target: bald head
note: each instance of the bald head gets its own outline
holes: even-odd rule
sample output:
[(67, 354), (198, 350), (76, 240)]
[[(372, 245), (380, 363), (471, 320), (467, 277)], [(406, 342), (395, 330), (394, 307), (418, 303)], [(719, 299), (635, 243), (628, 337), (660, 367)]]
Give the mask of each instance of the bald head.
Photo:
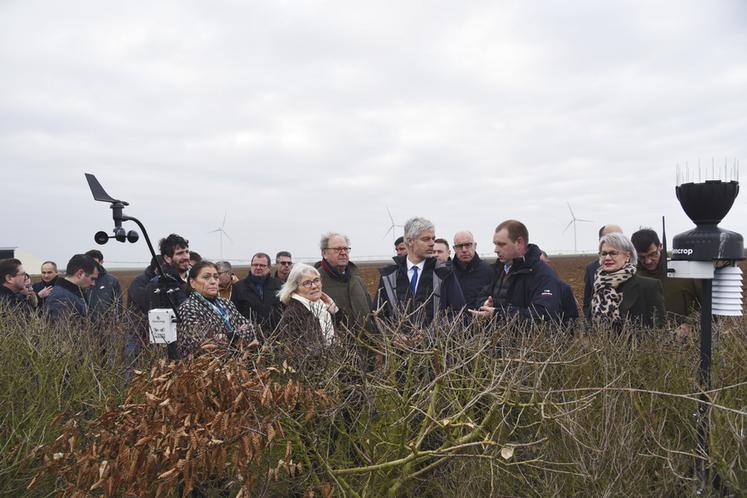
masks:
[(458, 231), (454, 236), (454, 242), (453, 246), (455, 253), (455, 257), (458, 263), (465, 265), (473, 259), (476, 253), (476, 244), (473, 235), (470, 231)]
[(623, 231), (621, 227), (617, 225), (612, 224), (608, 224), (601, 227), (599, 231), (599, 239), (600, 239), (604, 236), (613, 233), (623, 233)]

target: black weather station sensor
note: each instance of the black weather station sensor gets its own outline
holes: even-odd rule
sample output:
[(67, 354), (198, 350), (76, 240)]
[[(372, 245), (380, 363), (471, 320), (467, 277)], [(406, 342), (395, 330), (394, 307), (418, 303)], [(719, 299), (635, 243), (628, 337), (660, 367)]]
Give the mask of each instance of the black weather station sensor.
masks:
[(713, 290), (703, 297), (712, 305), (712, 313), (718, 315), (740, 316), (742, 312), (742, 273), (736, 262), (744, 259), (744, 240), (741, 234), (717, 226), (731, 209), (739, 192), (739, 183), (735, 180), (707, 180), (699, 183), (688, 182), (678, 185), (675, 190), (678, 199), (684, 211), (697, 227), (677, 235), (673, 238), (672, 249), (672, 258), (668, 264), (668, 276), (675, 278), (698, 278), (708, 282), (707, 286), (709, 291), (712, 283)]
[[(671, 260), (667, 264), (667, 275), (671, 278), (693, 278), (702, 281), (703, 293), (700, 312), (700, 350), (699, 381), (701, 390), (699, 408), (696, 416), (698, 423), (698, 451), (707, 457), (696, 459), (696, 467), (700, 483), (699, 494), (705, 494), (710, 487), (719, 488), (720, 477), (708, 466), (710, 411), (712, 333), (713, 315), (730, 316), (741, 316), (743, 307), (742, 271), (737, 265), (737, 261), (745, 259), (743, 235), (718, 226), (731, 209), (739, 192), (738, 168), (736, 164), (731, 168), (711, 168), (711, 179), (695, 182), (690, 180), (691, 171), (678, 172), (678, 185), (674, 191), (686, 215), (697, 225), (694, 229), (676, 235), (673, 239)], [(699, 168), (697, 172), (699, 180), (703, 171)], [(680, 182), (684, 175), (686, 181)]]
[(696, 228), (680, 234), (673, 238), (672, 260), (710, 261), (719, 260), (744, 260), (744, 244), (742, 235), (717, 226), (730, 210), (739, 192), (739, 185), (737, 181), (708, 180), (702, 183), (686, 183), (676, 187), (676, 195), (683, 209), (690, 219), (696, 224)]

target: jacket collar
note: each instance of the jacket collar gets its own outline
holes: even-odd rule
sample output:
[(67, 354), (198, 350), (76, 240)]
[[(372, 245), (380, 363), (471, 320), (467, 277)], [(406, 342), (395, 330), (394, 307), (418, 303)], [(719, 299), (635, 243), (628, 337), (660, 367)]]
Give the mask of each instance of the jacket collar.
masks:
[(481, 259), (476, 252), (474, 256), (466, 265), (462, 265), (458, 258), (456, 257), (453, 258), (453, 265), (455, 269), (461, 270), (465, 272), (470, 272), (474, 270), (480, 263)]
[(323, 259), (314, 265), (316, 269), (321, 269), (327, 273), (332, 278), (339, 281), (348, 282), (352, 273), (356, 268), (353, 263), (349, 262), (344, 272), (340, 272), (329, 264), (326, 259)]
[(65, 278), (60, 278), (55, 286), (61, 287), (66, 290), (76, 295), (82, 297), (83, 293), (82, 289), (77, 285), (71, 282)]
[[(395, 256), (392, 258), (397, 266), (407, 272), (408, 268), (407, 263), (407, 255), (403, 256)], [(424, 260), (423, 271), (427, 270), (432, 269), (436, 266), (437, 261), (435, 257), (429, 257)]]
[[(533, 267), (540, 261), (541, 250), (536, 244), (528, 244), (526, 252), (523, 257), (517, 258), (513, 260), (510, 272), (512, 274), (518, 274), (529, 273), (533, 271)], [(503, 264), (498, 259), (496, 262), (496, 269), (503, 272)]]

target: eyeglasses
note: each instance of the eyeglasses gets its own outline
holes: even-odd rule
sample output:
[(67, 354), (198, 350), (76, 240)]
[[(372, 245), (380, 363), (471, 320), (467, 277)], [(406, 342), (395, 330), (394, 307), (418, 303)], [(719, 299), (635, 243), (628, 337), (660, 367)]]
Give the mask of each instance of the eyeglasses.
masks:
[(328, 247), (327, 250), (329, 250), (337, 252), (339, 254), (345, 252), (349, 253), (350, 252), (352, 248), (350, 247)]
[(292, 262), (290, 261), (282, 261), (275, 263), (278, 265), (288, 266), (292, 265)]
[(661, 251), (660, 249), (655, 249), (655, 250), (648, 253), (638, 253), (638, 259), (643, 261), (656, 259), (660, 255)]
[(305, 288), (310, 288), (315, 285), (320, 285), (322, 280), (318, 277), (311, 280), (307, 280), (300, 283), (300, 286), (302, 286)]
[(599, 252), (599, 258), (604, 258), (608, 256), (614, 258), (622, 254), (618, 251), (603, 251)]
[(469, 243), (456, 244), (452, 247), (457, 250), (466, 249), (471, 249), (474, 245), (475, 244), (471, 242)]

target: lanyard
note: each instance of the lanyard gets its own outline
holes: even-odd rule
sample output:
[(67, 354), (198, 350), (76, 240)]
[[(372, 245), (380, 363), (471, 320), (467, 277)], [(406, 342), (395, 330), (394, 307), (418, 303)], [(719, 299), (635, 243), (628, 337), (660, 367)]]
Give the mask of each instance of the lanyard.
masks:
[(221, 318), (229, 332), (233, 332), (234, 329), (229, 319), (228, 313), (224, 306), (219, 302), (217, 297), (214, 303), (209, 301), (203, 296), (198, 292), (197, 293), (198, 298), (210, 306), (217, 315)]

